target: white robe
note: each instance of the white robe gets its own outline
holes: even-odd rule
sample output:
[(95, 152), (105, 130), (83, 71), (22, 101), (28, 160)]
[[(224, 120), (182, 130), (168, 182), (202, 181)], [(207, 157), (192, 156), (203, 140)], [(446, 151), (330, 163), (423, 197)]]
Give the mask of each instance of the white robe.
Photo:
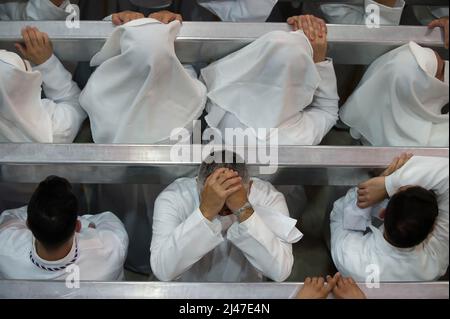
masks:
[[(86, 215), (79, 218), (82, 224), (81, 233), (76, 233), (72, 249), (67, 256), (60, 260), (51, 262), (44, 260), (38, 256), (34, 245), (35, 241), (31, 232), (26, 225), (27, 213), (27, 207), (3, 212), (0, 216), (0, 279), (45, 280), (63, 280), (74, 273), (61, 269), (73, 263), (79, 267), (80, 280), (99, 281), (114, 281), (123, 279), (123, 264), (127, 254), (128, 237), (123, 225), (115, 215), (109, 212), (93, 216)], [(90, 223), (95, 223), (96, 229), (88, 227)]]
[[(449, 84), (441, 81), (432, 76), (425, 70), (428, 65), (437, 64), (436, 56), (431, 54), (423, 58), (415, 53), (422, 48), (412, 42), (382, 56), (373, 63), (367, 71), (357, 88), (340, 111), (341, 120), (352, 129), (352, 137), (357, 138), (363, 137), (370, 144), (376, 146), (420, 146), (449, 147), (449, 114), (441, 114), (442, 109), (449, 101)], [(446, 67), (448, 75), (448, 63)]]
[(366, 23), (367, 16), (366, 11), (367, 6), (372, 5), (378, 5), (380, 12), (380, 25), (399, 25), (405, 4), (405, 0), (398, 0), (394, 7), (390, 7), (380, 4), (373, 0), (351, 0), (349, 1), (345, 1), (345, 4), (324, 4), (320, 5), (320, 8), (323, 13), (326, 20), (332, 24), (354, 24), (361, 25)]
[[(282, 145), (315, 145), (320, 143), (322, 139), (335, 124), (338, 118), (338, 104), (337, 83), (332, 62), (328, 60), (317, 64), (313, 63), (313, 49), (303, 32), (289, 32), (276, 31), (265, 35), (243, 49), (212, 64), (201, 71), (202, 77), (208, 89), (207, 122), (210, 127), (219, 129), (226, 144), (232, 144), (232, 139), (228, 140), (226, 132), (228, 128), (245, 130), (251, 128), (246, 132), (250, 137), (250, 141), (265, 142), (271, 137), (270, 129), (278, 129), (278, 143)], [(240, 135), (238, 130), (235, 135)]]
[[(337, 201), (331, 214), (331, 249), (334, 262), (341, 275), (352, 277), (357, 281), (365, 282), (369, 275), (373, 274), (373, 265), (379, 266), (381, 282), (392, 281), (430, 281), (437, 280), (446, 273), (449, 263), (449, 167), (448, 158), (419, 157), (415, 156), (405, 166), (392, 175), (386, 178), (386, 186), (389, 196), (393, 196), (402, 186), (415, 185), (435, 191), (438, 199), (439, 214), (433, 231), (423, 243), (411, 249), (402, 249), (392, 246), (383, 237), (384, 227), (376, 228), (370, 224), (372, 209), (361, 210), (357, 206), (357, 200), (356, 189), (350, 190), (347, 196)], [(365, 227), (370, 227), (370, 232), (364, 235)]]
[(269, 183), (254, 178), (249, 199), (256, 212), (246, 221), (240, 224), (234, 216), (218, 217), (212, 222), (206, 219), (199, 210), (200, 202), (196, 179), (183, 178), (176, 181), (167, 188), (156, 200), (153, 221), (153, 237), (151, 245), (151, 263), (153, 272), (160, 280), (167, 281), (176, 280), (192, 282), (247, 282), (262, 281), (264, 276), (276, 281), (283, 281), (290, 275), (293, 264), (292, 244), (299, 241), (303, 235), (295, 228), (296, 220), (290, 218), (284, 196)]
[(230, 22), (265, 22), (270, 15), (278, 0), (197, 0), (198, 4), (212, 12), (223, 21)]
[(64, 20), (69, 14), (65, 11), (66, 7), (70, 4), (70, 0), (65, 0), (60, 7), (55, 6), (50, 0), (38, 0), (18, 1), (8, 0), (6, 1), (0, 1), (0, 20)]
[[(0, 142), (6, 142), (23, 143), (27, 142), (42, 143), (72, 143), (76, 136), (82, 123), (87, 116), (81, 108), (78, 100), (80, 91), (76, 83), (71, 80), (72, 76), (54, 55), (49, 60), (42, 64), (33, 68), (33, 72), (26, 72), (0, 59), (0, 117)], [(46, 95), (46, 99), (41, 99), (41, 84)]]
[(88, 114), (91, 121), (93, 138), (96, 143), (138, 143), (147, 144), (166, 143), (170, 138), (174, 129), (191, 129), (193, 120), (199, 119), (206, 102), (206, 87), (187, 71), (179, 61), (175, 53), (174, 42), (181, 26), (179, 22), (175, 21), (167, 25), (152, 19), (140, 19), (117, 28), (101, 50), (91, 61), (91, 66), (99, 66), (89, 80), (80, 97), (80, 103)]

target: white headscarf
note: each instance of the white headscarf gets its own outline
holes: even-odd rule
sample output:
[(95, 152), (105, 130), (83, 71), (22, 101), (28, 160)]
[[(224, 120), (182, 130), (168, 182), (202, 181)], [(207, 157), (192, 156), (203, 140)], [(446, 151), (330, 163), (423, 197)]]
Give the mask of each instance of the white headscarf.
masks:
[(245, 125), (256, 130), (260, 128), (276, 128), (302, 111), (311, 104), (320, 81), (320, 77), (313, 60), (313, 49), (303, 32), (291, 32), (275, 31), (265, 35), (243, 49), (213, 64), (202, 70), (202, 76), (208, 88), (208, 98), (219, 107), (233, 114)]
[(92, 66), (99, 66), (90, 79), (80, 98), (81, 104), (90, 117), (94, 142), (99, 143), (141, 143), (148, 144), (165, 142), (171, 135), (173, 129), (187, 127), (201, 115), (206, 101), (206, 89), (200, 81), (191, 77), (177, 58), (174, 47), (174, 42), (180, 28), (178, 20), (166, 25), (152, 19), (139, 19), (117, 28), (101, 50), (91, 61)]
[(19, 143), (30, 142), (48, 143), (53, 141), (51, 120), (41, 102), (41, 92), (42, 78), (40, 72), (33, 72), (29, 63), (23, 60), (16, 54), (8, 51), (0, 50), (0, 142), (15, 142)]
[(207, 9), (219, 17), (222, 21), (235, 22), (266, 22), (278, 0), (197, 0), (199, 5)]
[(423, 48), (412, 42), (382, 56), (371, 65), (354, 93), (340, 111), (342, 121), (364, 137), (368, 142), (375, 146), (423, 146), (448, 147), (449, 143), (448, 131), (449, 127), (449, 114), (442, 114), (442, 109), (449, 101), (449, 84), (436, 79), (437, 61), (435, 53), (429, 49)]

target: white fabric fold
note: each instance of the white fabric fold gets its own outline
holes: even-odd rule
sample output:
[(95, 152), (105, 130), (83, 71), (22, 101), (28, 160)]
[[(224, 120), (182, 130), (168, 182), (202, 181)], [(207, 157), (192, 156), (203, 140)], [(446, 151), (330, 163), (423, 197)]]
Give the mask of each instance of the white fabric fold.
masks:
[(275, 31), (265, 35), (243, 49), (220, 60), (203, 69), (201, 73), (208, 90), (208, 97), (214, 104), (236, 116), (238, 120), (247, 126), (256, 130), (260, 128), (276, 128), (302, 111), (310, 105), (320, 82), (320, 77), (313, 60), (313, 50), (306, 36), (301, 32), (289, 32)]
[(266, 22), (278, 0), (197, 0), (198, 4), (210, 11), (220, 18), (222, 21), (235, 22)]
[(286, 243), (293, 244), (299, 241), (303, 238), (303, 234), (296, 228), (297, 220), (284, 215), (278, 214), (275, 215), (270, 209), (261, 206), (255, 205), (254, 208), (255, 212), (269, 229), (280, 239)]
[(17, 55), (13, 53), (4, 51), (0, 51), (0, 142), (39, 142), (43, 143), (48, 142), (52, 142), (52, 125), (50, 117), (43, 107), (41, 100), (41, 93), (42, 77), (40, 72), (32, 71), (26, 71), (27, 68), (31, 68)]
[[(423, 68), (428, 69), (433, 68), (434, 61), (426, 61), (426, 59), (436, 59), (435, 55), (428, 54), (422, 55), (418, 60), (414, 53), (416, 43), (410, 43), (394, 50), (381, 57), (370, 66), (356, 90), (343, 107), (340, 114), (342, 121), (360, 134), (371, 144), (375, 146), (439, 146), (444, 147), (449, 145), (449, 114), (442, 114), (442, 109), (449, 101), (449, 85), (428, 74)], [(422, 67), (418, 64), (419, 59)]]
[(187, 127), (201, 115), (206, 101), (206, 87), (198, 80), (193, 78), (180, 62), (175, 54), (174, 43), (181, 26), (178, 20), (166, 25), (152, 19), (139, 19), (117, 28), (101, 50), (91, 61), (91, 66), (99, 66), (90, 79), (80, 98), (81, 105), (90, 116), (93, 136), (95, 143), (163, 143), (169, 139), (174, 129)]

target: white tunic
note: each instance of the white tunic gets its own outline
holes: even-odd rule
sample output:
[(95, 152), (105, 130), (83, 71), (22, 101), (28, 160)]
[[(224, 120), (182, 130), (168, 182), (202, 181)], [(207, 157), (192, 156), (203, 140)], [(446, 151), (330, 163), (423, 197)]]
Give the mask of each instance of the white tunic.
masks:
[(153, 237), (151, 245), (151, 264), (153, 272), (160, 280), (167, 281), (176, 280), (192, 282), (247, 282), (262, 281), (264, 276), (276, 281), (283, 281), (290, 275), (293, 264), (292, 244), (300, 240), (303, 235), (295, 228), (296, 220), (290, 218), (284, 196), (268, 183), (254, 178), (249, 198), (250, 203), (254, 206), (255, 213), (243, 223), (239, 223), (235, 216), (220, 217), (211, 222), (202, 215), (199, 208), (200, 203), (196, 179), (183, 178), (175, 181), (156, 199), (153, 220)]
[(0, 1), (0, 20), (63, 20), (69, 15), (65, 10), (70, 3), (70, 0), (65, 0), (60, 7), (55, 6), (50, 0), (39, 0), (17, 1)]
[[(79, 267), (80, 280), (99, 281), (114, 281), (123, 279), (123, 264), (127, 254), (128, 237), (123, 225), (115, 215), (109, 212), (93, 216), (86, 215), (79, 218), (82, 225), (81, 231), (75, 235), (72, 249), (67, 256), (58, 261), (46, 261), (39, 257), (36, 252), (33, 235), (26, 225), (27, 213), (27, 207), (6, 211), (0, 215), (0, 279), (47, 280), (63, 280), (74, 272), (66, 272), (67, 266), (73, 263)], [(96, 229), (88, 227), (90, 223), (95, 223)]]
[[(420, 52), (424, 49), (412, 42), (382, 56), (373, 63), (367, 71), (357, 88), (340, 111), (341, 120), (352, 129), (352, 136), (356, 138), (362, 137), (370, 144), (376, 146), (422, 146), (449, 147), (449, 114), (442, 114), (442, 109), (449, 101), (449, 92), (448, 75), (444, 83), (434, 76), (430, 70), (437, 70), (437, 59), (434, 52), (428, 51)], [(446, 69), (448, 74), (448, 63)]]
[(380, 10), (380, 25), (399, 25), (405, 4), (405, 0), (398, 0), (394, 7), (382, 5), (373, 0), (351, 0), (346, 2), (346, 4), (327, 4), (319, 5), (327, 21), (332, 24), (366, 24), (366, 17), (367, 19), (366, 8), (370, 5), (377, 5)]
[(223, 21), (230, 22), (266, 22), (278, 0), (198, 0), (198, 4), (212, 12)]
[[(45, 143), (72, 143), (76, 136), (82, 123), (87, 116), (80, 106), (79, 99), (80, 91), (76, 83), (72, 81), (72, 76), (54, 55), (49, 60), (42, 64), (33, 68), (33, 72), (25, 72), (11, 65), (0, 60), (0, 98), (3, 102), (0, 106), (0, 142), (7, 142), (22, 143), (26, 142)], [(46, 95), (46, 99), (41, 99), (41, 84)]]
[[(246, 129), (250, 139), (258, 142), (266, 142), (271, 136), (270, 129), (278, 129), (278, 143), (282, 145), (315, 145), (320, 143), (322, 139), (334, 125), (338, 118), (338, 104), (337, 83), (332, 62), (328, 60), (317, 64), (313, 63), (313, 49), (303, 32), (286, 32), (276, 31), (265, 35), (243, 49), (214, 63), (202, 70), (202, 77), (208, 89), (207, 121), (210, 127), (219, 129), (226, 143), (232, 145), (232, 137), (228, 138), (227, 129)], [(235, 131), (236, 135), (240, 135), (239, 131)]]
[[(356, 189), (350, 190), (347, 196), (337, 201), (331, 214), (331, 249), (334, 262), (338, 270), (345, 276), (353, 277), (357, 281), (365, 282), (367, 277), (373, 272), (372, 264), (379, 267), (381, 281), (433, 281), (444, 275), (449, 264), (449, 167), (448, 158), (418, 157), (413, 157), (405, 166), (392, 175), (386, 178), (386, 186), (389, 196), (393, 196), (402, 186), (415, 185), (434, 191), (438, 197), (439, 213), (434, 229), (427, 239), (422, 244), (410, 249), (402, 249), (392, 246), (385, 240), (383, 227), (377, 228), (371, 225), (372, 209), (361, 210), (357, 206), (357, 200)], [(365, 227), (370, 227), (370, 232), (364, 235)]]
[(117, 28), (101, 50), (91, 61), (91, 66), (99, 66), (89, 80), (80, 97), (80, 103), (88, 114), (91, 121), (93, 138), (96, 143), (133, 143), (154, 144), (168, 141), (175, 129), (191, 128), (193, 120), (199, 119), (205, 106), (206, 100), (206, 87), (182, 66), (175, 53), (174, 43), (181, 26), (178, 20), (166, 25), (152, 19), (139, 19)]

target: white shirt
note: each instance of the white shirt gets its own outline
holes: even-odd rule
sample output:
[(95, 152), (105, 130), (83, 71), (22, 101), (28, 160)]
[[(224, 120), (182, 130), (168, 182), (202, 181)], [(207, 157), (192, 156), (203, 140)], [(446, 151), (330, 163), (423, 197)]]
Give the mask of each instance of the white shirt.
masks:
[[(72, 143), (76, 136), (82, 123), (86, 119), (86, 114), (80, 106), (79, 99), (80, 91), (76, 83), (72, 81), (72, 76), (54, 55), (43, 64), (33, 67), (33, 72), (24, 72), (4, 63), (0, 59), (0, 85), (2, 98), (4, 102), (0, 107), (0, 142), (24, 143), (28, 142), (43, 143)], [(47, 99), (41, 99), (41, 84)], [(20, 96), (16, 93), (20, 91)]]
[[(67, 268), (61, 269), (71, 264), (76, 264), (79, 268), (80, 280), (99, 281), (114, 281), (123, 279), (123, 264), (127, 255), (128, 237), (124, 227), (120, 220), (113, 214), (109, 212), (93, 216), (86, 215), (79, 218), (82, 224), (81, 233), (76, 233), (72, 249), (67, 256), (60, 260), (52, 262), (46, 261), (39, 257), (36, 252), (33, 235), (26, 225), (27, 213), (27, 207), (5, 211), (0, 216), (0, 279), (45, 280), (63, 280), (73, 272), (66, 272)], [(88, 227), (90, 223), (95, 223), (96, 229)]]
[(248, 282), (263, 281), (263, 275), (275, 281), (283, 281), (290, 275), (293, 264), (292, 244), (300, 240), (303, 235), (295, 228), (296, 220), (289, 218), (289, 212), (283, 195), (275, 190), (271, 184), (254, 178), (249, 198), (255, 212), (249, 219), (242, 223), (238, 222), (235, 216), (218, 217), (212, 223), (204, 217), (199, 208), (200, 205), (196, 179), (190, 178), (176, 180), (156, 199), (153, 220), (153, 236), (151, 246), (151, 265), (154, 274), (162, 281), (176, 280), (194, 282)]
[[(352, 189), (345, 197), (337, 201), (331, 214), (331, 249), (334, 262), (338, 270), (345, 276), (353, 277), (357, 281), (365, 282), (367, 277), (374, 271), (373, 265), (380, 267), (380, 281), (433, 281), (444, 275), (449, 264), (449, 169), (448, 158), (418, 157), (413, 157), (405, 166), (392, 175), (386, 178), (386, 186), (389, 196), (393, 196), (402, 186), (415, 185), (432, 190), (437, 194), (439, 209), (439, 214), (433, 231), (423, 243), (413, 248), (407, 249), (396, 248), (388, 243), (383, 236), (383, 227), (377, 228), (371, 225), (370, 216), (374, 214), (372, 209), (361, 210), (357, 206), (357, 200), (356, 189)], [(370, 233), (364, 234), (365, 228), (370, 227)]]
[(366, 24), (366, 20), (371, 17), (366, 13), (366, 7), (375, 5), (378, 6), (380, 15), (380, 25), (399, 25), (405, 4), (405, 0), (398, 0), (394, 7), (382, 5), (373, 0), (353, 0), (349, 1), (346, 1), (346, 4), (327, 4), (319, 5), (327, 21), (328, 22), (334, 24), (357, 24), (359, 25)]
[(449, 8), (447, 7), (424, 6), (414, 6), (413, 9), (416, 16), (420, 23), (424, 25), (428, 25), (432, 20), (450, 16), (449, 15)]
[(335, 124), (338, 118), (338, 105), (337, 82), (332, 61), (328, 60), (314, 65), (312, 47), (303, 32), (271, 32), (239, 51), (214, 63), (202, 70), (202, 77), (208, 89), (207, 115), (206, 120), (210, 127), (218, 129), (221, 133), (225, 143), (234, 145), (245, 138), (239, 138), (233, 144), (233, 136), (227, 135), (227, 129), (243, 129), (233, 131), (237, 136), (248, 134), (250, 145), (271, 139), (270, 129), (278, 129), (278, 144), (283, 145), (317, 145)]
[(278, 0), (197, 0), (198, 4), (212, 12), (223, 21), (230, 22), (266, 22)]
[(0, 20), (63, 20), (70, 14), (65, 11), (66, 7), (70, 4), (70, 0), (65, 0), (60, 7), (55, 6), (50, 0), (29, 0), (27, 1), (0, 1)]

